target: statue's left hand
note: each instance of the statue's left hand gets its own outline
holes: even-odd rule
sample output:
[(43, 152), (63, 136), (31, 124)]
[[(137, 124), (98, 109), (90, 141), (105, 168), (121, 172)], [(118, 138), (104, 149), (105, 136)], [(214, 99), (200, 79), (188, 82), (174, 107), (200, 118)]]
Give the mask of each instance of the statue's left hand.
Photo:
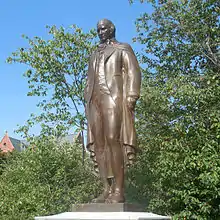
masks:
[(129, 109), (134, 110), (136, 102), (136, 99), (133, 97), (127, 97), (127, 104)]

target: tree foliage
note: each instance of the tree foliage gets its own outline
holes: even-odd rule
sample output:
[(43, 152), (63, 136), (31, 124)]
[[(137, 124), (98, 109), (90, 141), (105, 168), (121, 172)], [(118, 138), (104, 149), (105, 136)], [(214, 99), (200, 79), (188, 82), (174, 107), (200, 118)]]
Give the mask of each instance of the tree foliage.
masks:
[[(141, 151), (136, 164), (128, 172), (127, 196), (130, 201), (139, 201), (146, 204), (147, 210), (163, 214), (171, 215), (176, 219), (218, 219), (220, 211), (220, 159), (219, 155), (220, 147), (220, 81), (220, 23), (219, 19), (220, 9), (220, 3), (216, 0), (177, 0), (173, 1), (161, 0), (157, 1), (151, 0), (147, 1), (141, 0), (143, 4), (150, 3), (153, 9), (152, 15), (144, 13), (136, 20), (137, 34), (134, 40), (142, 45), (142, 51), (139, 55), (143, 71), (141, 96), (137, 106), (137, 129), (139, 144)], [(21, 48), (9, 58), (7, 62), (17, 62), (26, 64), (31, 68), (24, 75), (29, 80), (30, 96), (39, 96), (43, 99), (38, 105), (44, 111), (39, 115), (33, 115), (21, 129), (27, 137), (29, 128), (35, 123), (41, 123), (44, 137), (48, 134), (60, 135), (71, 126), (78, 126), (81, 130), (84, 126), (84, 107), (83, 90), (89, 55), (95, 46), (94, 38), (96, 34), (93, 30), (86, 33), (76, 26), (67, 31), (62, 27), (58, 29), (54, 26), (48, 29), (53, 39), (46, 40), (36, 37), (32, 39), (25, 37), (31, 46), (25, 49)], [(88, 201), (89, 195), (95, 194), (97, 185), (88, 185), (88, 181), (94, 182), (94, 178), (87, 173), (87, 165), (83, 170), (78, 159), (78, 154), (75, 148), (61, 147), (58, 151), (54, 144), (41, 143), (35, 152), (27, 151), (4, 170), (0, 184), (0, 195), (4, 192), (4, 197), (0, 199), (0, 212), (2, 216), (12, 218), (19, 212), (20, 219), (41, 214), (50, 214), (66, 210), (59, 201), (65, 204), (75, 201)], [(55, 130), (50, 129), (55, 126)]]
[(39, 96), (41, 99), (37, 106), (41, 109), (41, 113), (38, 115), (32, 113), (26, 124), (18, 129), (18, 132), (22, 132), (25, 138), (28, 136), (30, 128), (36, 124), (40, 124), (42, 129), (40, 134), (62, 136), (69, 128), (74, 127), (83, 130), (85, 121), (84, 108), (84, 101), (83, 92), (87, 70), (88, 60), (90, 53), (94, 49), (96, 33), (93, 29), (86, 33), (82, 31), (82, 29), (74, 25), (66, 30), (64, 27), (57, 28), (56, 26), (48, 27), (49, 39), (45, 40), (39, 37), (35, 37), (32, 39), (26, 36), (22, 36), (28, 41), (29, 47), (25, 48), (20, 48), (15, 52), (6, 60), (10, 63), (19, 63), (26, 64), (28, 69), (24, 74), (28, 81), (30, 91), (28, 92), (27, 96)]
[(181, 1), (149, 1), (154, 9), (152, 14), (143, 14), (136, 22), (138, 34), (134, 40), (142, 44), (144, 48), (139, 58), (143, 64), (143, 77), (142, 94), (137, 111), (137, 129), (139, 136), (139, 142), (142, 149), (142, 153), (136, 166), (130, 173), (130, 181), (136, 191), (135, 199), (144, 198), (148, 205), (148, 210), (173, 215), (175, 220), (180, 218), (195, 219), (217, 219), (219, 215), (220, 196), (219, 192), (220, 184), (220, 159), (219, 155), (220, 149), (220, 90), (219, 83), (220, 58), (219, 54), (220, 44), (220, 37), (219, 18), (220, 6), (219, 1), (211, 0), (185, 0)]
[(6, 168), (9, 161), (11, 154), (12, 153), (7, 153), (3, 152), (0, 148), (0, 176), (2, 174), (5, 169), (5, 166)]
[(64, 142), (60, 144), (57, 143), (57, 139), (45, 138), (35, 141), (35, 146), (17, 154), (10, 161), (1, 176), (0, 181), (0, 219), (16, 220), (33, 219), (34, 216), (50, 215), (70, 210), (70, 205), (72, 204), (90, 201), (99, 190), (100, 186), (99, 182), (91, 172), (88, 160), (86, 160), (86, 167), (82, 163), (79, 148), (79, 146), (70, 144)]

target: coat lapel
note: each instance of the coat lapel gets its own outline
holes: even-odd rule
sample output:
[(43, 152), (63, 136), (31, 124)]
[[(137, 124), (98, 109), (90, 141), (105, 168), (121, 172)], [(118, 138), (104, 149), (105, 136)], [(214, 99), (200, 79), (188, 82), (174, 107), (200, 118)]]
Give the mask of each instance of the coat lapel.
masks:
[(108, 46), (104, 51), (105, 53), (104, 54), (105, 58), (104, 56), (104, 62), (106, 62), (111, 55), (112, 55), (115, 50), (115, 48), (111, 46)]

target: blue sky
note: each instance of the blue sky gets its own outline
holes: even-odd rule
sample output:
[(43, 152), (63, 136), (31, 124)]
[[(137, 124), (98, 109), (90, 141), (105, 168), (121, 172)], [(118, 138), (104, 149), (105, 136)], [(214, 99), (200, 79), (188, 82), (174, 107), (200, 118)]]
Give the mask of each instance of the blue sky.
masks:
[[(64, 0), (60, 1), (56, 0), (9, 0), (0, 2), (0, 26), (1, 30), (0, 39), (0, 100), (1, 104), (0, 113), (0, 140), (7, 130), (9, 135), (16, 138), (20, 138), (20, 134), (15, 134), (14, 131), (18, 125), (23, 125), (33, 111), (35, 113), (40, 112), (36, 105), (39, 99), (34, 97), (27, 97), (28, 87), (27, 80), (22, 76), (27, 67), (20, 64), (7, 64), (5, 61), (8, 56), (18, 48), (27, 46), (26, 41), (21, 37), (22, 33), (30, 37), (37, 36), (44, 38), (48, 38), (46, 29), (46, 25), (54, 25), (67, 27), (75, 23), (86, 31), (95, 27), (98, 20), (105, 18), (112, 20), (117, 29), (116, 35), (118, 40), (122, 42), (127, 42), (131, 44), (134, 49), (137, 49), (137, 45), (133, 45), (131, 40), (135, 35), (135, 20), (142, 12), (150, 12), (150, 6), (147, 4), (141, 4), (137, 1), (131, 6), (127, 0), (113, 0), (109, 1), (99, 0)], [(32, 132), (36, 134), (39, 134), (39, 127), (36, 127)]]

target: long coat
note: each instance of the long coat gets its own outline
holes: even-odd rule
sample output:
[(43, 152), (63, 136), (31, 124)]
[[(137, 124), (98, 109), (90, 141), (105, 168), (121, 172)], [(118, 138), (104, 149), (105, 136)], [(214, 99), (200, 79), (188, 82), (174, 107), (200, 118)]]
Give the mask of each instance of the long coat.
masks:
[[(104, 70), (106, 83), (111, 95), (113, 100), (118, 102), (122, 102), (123, 110), (123, 118), (121, 131), (120, 138), (124, 148), (126, 164), (127, 165), (131, 164), (136, 150), (137, 145), (136, 140), (136, 133), (134, 123), (134, 114), (133, 110), (129, 109), (127, 103), (127, 98), (132, 97), (137, 100), (139, 98), (140, 94), (141, 74), (139, 65), (135, 55), (130, 45), (123, 43), (115, 42), (112, 44), (107, 46), (104, 50)], [(91, 55), (89, 64), (87, 80), (87, 85), (85, 89), (86, 112), (90, 112), (90, 102), (92, 97), (96, 75), (97, 63), (99, 55), (99, 48)], [(91, 156), (94, 162), (96, 162), (94, 150), (95, 147), (94, 142), (94, 138), (91, 132), (90, 125), (90, 121), (87, 113), (88, 126), (87, 135), (87, 149), (91, 152)], [(129, 157), (130, 153), (132, 155)]]

